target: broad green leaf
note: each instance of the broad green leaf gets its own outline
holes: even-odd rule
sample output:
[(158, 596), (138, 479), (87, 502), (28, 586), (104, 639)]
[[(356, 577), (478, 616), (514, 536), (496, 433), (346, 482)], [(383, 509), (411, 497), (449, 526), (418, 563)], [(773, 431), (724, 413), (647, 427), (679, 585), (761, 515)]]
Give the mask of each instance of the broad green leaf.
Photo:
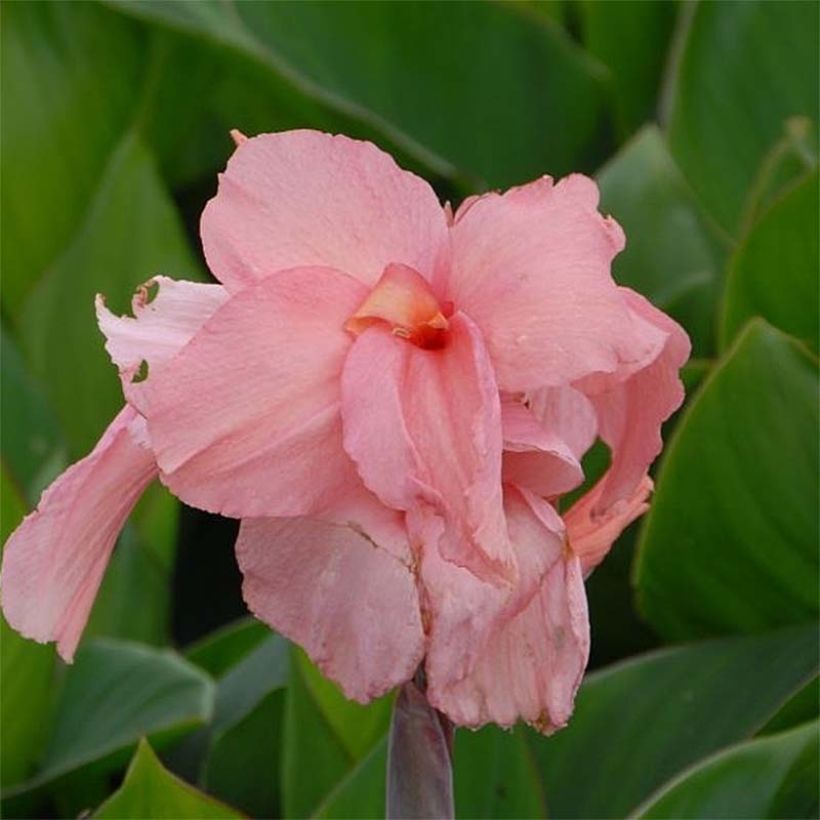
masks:
[(385, 735), (389, 723), (391, 698), (384, 697), (365, 707), (346, 699), (335, 685), (323, 677), (302, 651), (294, 648), (291, 658), (291, 673), (286, 699), (281, 776), (282, 780), (283, 812), (285, 816), (307, 816), (313, 814), (350, 772)]
[(160, 820), (204, 820), (208, 818), (240, 818), (242, 814), (220, 803), (176, 777), (164, 768), (147, 742), (143, 740), (139, 744), (122, 785), (94, 814), (94, 818), (109, 818), (113, 820), (143, 820), (149, 818)]
[[(58, 2), (12, 3), (4, 7), (1, 43), (3, 84), (2, 107), (2, 235), (3, 303), (15, 323), (25, 296), (80, 227), (86, 209), (111, 152), (129, 123), (141, 77), (141, 42), (135, 26), (95, 3), (69, 4)], [(126, 259), (136, 249), (129, 244), (120, 259)]]
[(176, 278), (197, 278), (198, 270), (184, 236), (182, 226), (168, 194), (158, 176), (151, 155), (134, 135), (127, 135), (116, 147), (99, 179), (98, 187), (79, 230), (28, 298), (23, 318), (23, 332), (26, 349), (35, 372), (40, 375), (66, 435), (73, 457), (87, 453), (123, 403), (118, 377), (106, 354), (94, 317), (94, 297), (99, 291), (107, 296), (111, 309), (125, 311), (135, 287), (157, 273), (171, 274)]
[(281, 764), (281, 741), (284, 712), (285, 689), (279, 688), (271, 691), (249, 712), (215, 737), (208, 752), (202, 779), (202, 783), (208, 791), (252, 816), (259, 817), (281, 817), (280, 799), (279, 768)]
[(530, 746), (529, 739), (520, 727), (510, 731), (504, 731), (495, 726), (488, 726), (476, 732), (458, 729), (455, 734), (454, 767), (455, 802), (457, 816), (473, 818), (534, 818), (547, 816), (547, 802), (536, 759)]
[(815, 125), (806, 117), (796, 116), (786, 120), (781, 138), (777, 141), (764, 158), (746, 199), (739, 236), (744, 237), (764, 212), (798, 182), (818, 166), (818, 157), (815, 146), (816, 138), (814, 133)]
[(387, 741), (384, 737), (339, 781), (323, 802), (311, 816), (317, 818), (325, 818), (335, 820), (359, 820), (363, 818), (376, 818), (385, 816), (386, 792), (385, 776), (387, 764)]
[(297, 92), (373, 129), (441, 175), (451, 176), (459, 171), (493, 186), (521, 182), (548, 171), (560, 174), (594, 163), (604, 119), (604, 89), (599, 65), (580, 51), (554, 22), (515, 4), (479, 3), (291, 3), (143, 2), (111, 3), (117, 8), (228, 46), (267, 67)]
[[(56, 419), (48, 403), (43, 386), (29, 371), (16, 344), (4, 323), (0, 340), (0, 411), (7, 434), (2, 437), (2, 458), (5, 478), (14, 484), (26, 508), (34, 506), (42, 489), (64, 465), (65, 455)], [(15, 431), (12, 436), (7, 431)]]
[(211, 633), (187, 648), (184, 653), (187, 659), (215, 677), (220, 677), (237, 664), (256, 647), (270, 636), (270, 629), (260, 621), (253, 618), (243, 618)]
[[(43, 747), (51, 711), (55, 658), (53, 647), (39, 645), (23, 638), (9, 627), (4, 618), (0, 618), (0, 677), (2, 681), (2, 697), (0, 701), (0, 755), (2, 759), (0, 770), (0, 784), (4, 789), (21, 781), (28, 776)], [(4, 541), (21, 520), (26, 508), (3, 463), (0, 488), (0, 541)]]
[(677, 4), (669, 2), (643, 2), (639, 0), (623, 0), (619, 2), (599, 2), (595, 0), (582, 0), (579, 5), (583, 42), (587, 50), (610, 69), (619, 132), (623, 137), (627, 136), (643, 123), (654, 118), (657, 93), (667, 57), (667, 48), (674, 28), (678, 10)]
[(747, 321), (754, 316), (762, 316), (770, 323), (805, 342), (816, 350), (818, 343), (818, 272), (820, 265), (817, 228), (820, 221), (818, 175), (816, 170), (794, 187), (765, 213), (736, 251), (730, 266), (722, 320), (722, 342), (727, 345)]
[(604, 818), (625, 816), (670, 779), (707, 756), (754, 735), (793, 693), (818, 672), (818, 631), (811, 624), (756, 636), (732, 637), (658, 651), (632, 659), (590, 675), (581, 687), (573, 716), (567, 728), (547, 739), (529, 733), (543, 779), (549, 817)]
[(820, 718), (820, 677), (816, 677), (800, 690), (793, 695), (766, 724), (760, 731), (758, 735), (766, 735), (779, 733), (816, 719)]
[(818, 444), (817, 363), (800, 345), (759, 320), (753, 322), (703, 384), (670, 440), (657, 482), (653, 503), (643, 530), (635, 574), (640, 607), (655, 628), (673, 639), (728, 632), (749, 632), (812, 619), (817, 617)]
[[(218, 675), (214, 712), (208, 725), (187, 736), (179, 746), (172, 751), (169, 762), (174, 770), (192, 781), (203, 782), (207, 777), (210, 756), (215, 754), (224, 758), (224, 750), (218, 749), (225, 735), (231, 735), (238, 725), (250, 719), (254, 724), (239, 731), (249, 733), (261, 731), (252, 717), (271, 693), (280, 691), (288, 681), (288, 644), (281, 636), (273, 634), (265, 626), (265, 635), (254, 645), (248, 646), (248, 629), (234, 628), (223, 632), (194, 652), (194, 656), (199, 655), (206, 665), (226, 667)], [(263, 765), (266, 760), (275, 759), (279, 753), (279, 720), (265, 722), (269, 713), (263, 710), (256, 717), (268, 726), (270, 733), (266, 743), (248, 751), (258, 757)], [(254, 781), (253, 769), (238, 772), (244, 780)], [(229, 747), (235, 741), (230, 737), (226, 742)], [(236, 788), (241, 790), (243, 783), (236, 783)], [(219, 651), (213, 655), (214, 647)], [(247, 625), (254, 623), (248, 619)]]
[(149, 736), (155, 743), (164, 744), (208, 720), (213, 710), (214, 684), (206, 675), (170, 650), (157, 650), (136, 644), (99, 639), (81, 648), (73, 665), (67, 671), (48, 745), (39, 770), (23, 787), (31, 789), (93, 763), (98, 770), (114, 768), (122, 762), (141, 736)]
[(748, 194), (764, 157), (783, 134), (785, 121), (797, 116), (806, 116), (813, 122), (815, 151), (818, 114), (818, 53), (816, 45), (818, 6), (814, 3), (772, 3), (765, 0), (749, 0), (745, 2), (706, 2), (697, 4), (674, 82), (668, 133), (673, 154), (704, 205), (725, 229), (736, 234)]
[[(726, 818), (815, 817), (818, 805), (817, 787), (818, 743), (819, 723), (813, 722), (784, 733), (734, 746), (687, 771), (663, 789), (636, 812), (637, 817), (682, 820), (686, 818)], [(791, 810), (784, 814), (784, 800)]]
[(721, 287), (725, 249), (717, 232), (700, 210), (691, 191), (669, 153), (664, 139), (655, 126), (648, 126), (632, 139), (598, 174), (602, 197), (602, 209), (615, 217), (624, 228), (627, 238), (627, 247), (614, 261), (613, 274), (619, 283), (633, 288), (678, 320), (692, 337), (695, 355), (710, 355), (715, 346), (714, 333), (716, 307)]

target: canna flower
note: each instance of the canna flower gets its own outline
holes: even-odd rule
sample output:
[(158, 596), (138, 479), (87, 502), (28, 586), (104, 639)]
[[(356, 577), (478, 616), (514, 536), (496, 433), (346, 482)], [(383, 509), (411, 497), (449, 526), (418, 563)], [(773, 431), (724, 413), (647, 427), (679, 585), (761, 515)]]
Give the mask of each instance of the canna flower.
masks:
[[(646, 470), (661, 450), (660, 425), (683, 401), (677, 373), (690, 352), (683, 329), (638, 295), (613, 283), (610, 264), (625, 242), (618, 223), (599, 214), (596, 184), (579, 174), (470, 198), (453, 214), (426, 184), (371, 144), (308, 130), (237, 138), (237, 147), (201, 220), (206, 261), (219, 284), (198, 284), (157, 277), (134, 296), (133, 316), (115, 317), (98, 296), (98, 320), (121, 378), (126, 405), (91, 454), (58, 478), (7, 543), (0, 580), (4, 615), (21, 633), (40, 641), (55, 640), (64, 659), (72, 658), (119, 530), (142, 490), (156, 477), (188, 505), (242, 519), (236, 550), (247, 605), (258, 617), (300, 645), (349, 697), (365, 702), (410, 679), (422, 664), (430, 703), (459, 725), (527, 721), (546, 733), (565, 724), (587, 662), (590, 638), (583, 579), (601, 561), (623, 528), (645, 510), (652, 485)], [(583, 483), (582, 457), (598, 437), (611, 448), (611, 466), (594, 488), (565, 512), (560, 498)]]

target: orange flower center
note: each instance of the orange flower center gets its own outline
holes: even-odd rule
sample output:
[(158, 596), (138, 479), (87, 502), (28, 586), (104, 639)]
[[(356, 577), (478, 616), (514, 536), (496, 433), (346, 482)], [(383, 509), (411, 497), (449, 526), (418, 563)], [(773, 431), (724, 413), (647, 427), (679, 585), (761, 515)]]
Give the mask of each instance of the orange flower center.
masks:
[(421, 348), (431, 350), (446, 347), (449, 337), (449, 325), (448, 318), (452, 313), (452, 304), (440, 305), (426, 280), (414, 269), (402, 264), (390, 264), (386, 268), (379, 281), (359, 308), (346, 322), (345, 329), (354, 335), (358, 335), (368, 328), (378, 323), (385, 323), (390, 327), (393, 334)]

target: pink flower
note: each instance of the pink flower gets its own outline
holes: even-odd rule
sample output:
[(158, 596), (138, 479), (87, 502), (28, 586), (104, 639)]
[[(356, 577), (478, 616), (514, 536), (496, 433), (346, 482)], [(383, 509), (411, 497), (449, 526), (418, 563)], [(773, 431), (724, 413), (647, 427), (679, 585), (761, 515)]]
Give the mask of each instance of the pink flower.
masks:
[[(114, 542), (141, 490), (156, 476), (187, 504), (242, 519), (237, 551), (247, 604), (258, 617), (301, 645), (350, 697), (366, 702), (410, 678), (423, 662), (430, 702), (460, 725), (528, 721), (545, 731), (565, 725), (587, 660), (589, 640), (583, 577), (602, 559), (622, 529), (645, 510), (651, 483), (646, 470), (661, 449), (660, 425), (683, 401), (677, 371), (690, 353), (686, 333), (642, 298), (612, 282), (609, 264), (625, 243), (617, 222), (599, 215), (596, 184), (576, 174), (554, 184), (548, 176), (505, 193), (469, 198), (452, 217), (428, 186), (371, 144), (305, 130), (241, 139), (201, 220), (205, 257), (221, 285), (203, 285), (157, 278), (153, 301), (144, 288), (134, 299), (134, 318), (113, 316), (98, 299), (99, 322), (120, 372), (127, 404), (93, 452), (59, 478), (7, 543), (2, 570), (2, 605), (10, 624), (37, 641), (56, 640), (62, 656), (72, 658)], [(581, 456), (599, 436), (612, 449), (612, 465), (598, 484), (561, 519), (559, 498), (582, 483)]]

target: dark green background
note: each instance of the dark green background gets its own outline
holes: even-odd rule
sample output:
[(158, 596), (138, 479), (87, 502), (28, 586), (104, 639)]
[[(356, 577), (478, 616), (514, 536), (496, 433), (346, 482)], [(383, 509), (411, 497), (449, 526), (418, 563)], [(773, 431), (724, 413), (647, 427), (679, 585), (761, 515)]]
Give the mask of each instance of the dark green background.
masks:
[[(628, 248), (616, 261), (614, 275), (682, 322), (694, 341), (694, 358), (685, 370), (688, 404), (669, 424), (651, 514), (625, 534), (588, 584), (593, 626), (593, 662), (570, 728), (547, 740), (524, 728), (457, 733), (455, 780), (458, 817), (817, 817), (818, 414), (817, 410), (818, 258), (818, 5), (813, 2), (528, 2), (274, 3), (225, 0), (3, 3), (2, 8), (2, 528), (4, 539), (58, 471), (90, 448), (122, 401), (94, 321), (93, 295), (103, 290), (114, 310), (125, 311), (134, 287), (154, 274), (207, 279), (197, 236), (198, 217), (231, 150), (230, 127), (249, 133), (309, 126), (373, 140), (433, 183), (443, 200), (577, 170), (597, 176), (603, 205), (626, 228)], [(8, 817), (202, 818), (207, 817), (382, 817), (388, 699), (365, 708), (346, 702), (300, 652), (243, 615), (231, 545), (237, 525), (186, 509), (157, 487), (141, 502), (122, 536), (77, 660), (71, 668), (2, 625), (2, 813)]]

